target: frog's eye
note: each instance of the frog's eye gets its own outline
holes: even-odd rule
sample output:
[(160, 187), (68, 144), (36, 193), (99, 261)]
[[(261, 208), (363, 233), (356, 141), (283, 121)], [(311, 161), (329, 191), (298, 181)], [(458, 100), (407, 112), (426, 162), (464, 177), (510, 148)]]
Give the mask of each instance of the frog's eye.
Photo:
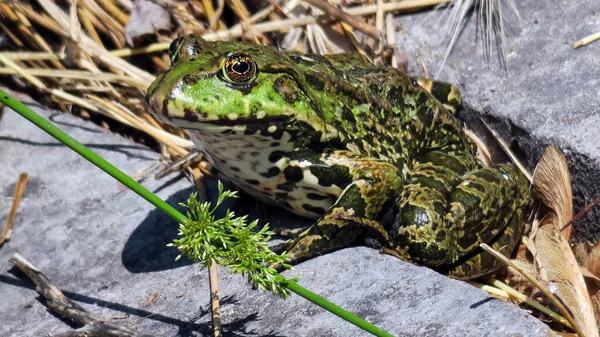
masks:
[(178, 59), (179, 54), (178, 53), (180, 47), (183, 41), (185, 36), (181, 36), (172, 41), (172, 42), (169, 47), (168, 52), (168, 54), (172, 64), (176, 63)]
[(222, 74), (224, 79), (231, 84), (249, 84), (257, 78), (258, 73), (256, 64), (249, 56), (242, 54), (234, 54), (227, 56), (222, 67)]

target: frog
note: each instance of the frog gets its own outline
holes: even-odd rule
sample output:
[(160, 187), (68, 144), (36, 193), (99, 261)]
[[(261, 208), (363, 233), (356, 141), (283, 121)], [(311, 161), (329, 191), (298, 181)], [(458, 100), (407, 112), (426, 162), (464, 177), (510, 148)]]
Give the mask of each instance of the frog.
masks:
[(284, 242), (280, 250), (287, 252), (291, 265), (352, 245), (367, 244), (406, 261), (432, 268), (455, 278), (468, 279), (496, 272), (501, 264), (479, 246), (484, 242), (508, 256), (513, 252), (520, 239), (531, 203), (530, 185), (524, 175), (511, 163), (484, 164), (477, 157), (477, 148), (455, 113), (463, 101), (457, 88), (447, 83), (415, 78), (396, 68), (375, 65), (364, 55), (357, 53), (318, 55), (235, 41), (209, 41), (192, 34), (178, 37), (169, 46), (170, 68), (158, 76), (146, 91), (145, 100), (152, 113), (165, 123), (186, 130), (196, 147), (203, 152), (220, 175), (257, 200), (284, 208), (297, 215), (314, 219), (312, 225)]

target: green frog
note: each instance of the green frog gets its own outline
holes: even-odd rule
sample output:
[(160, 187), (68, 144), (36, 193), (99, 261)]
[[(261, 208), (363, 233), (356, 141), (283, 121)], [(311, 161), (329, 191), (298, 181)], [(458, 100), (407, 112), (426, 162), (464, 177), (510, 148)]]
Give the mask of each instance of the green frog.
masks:
[(434, 268), (457, 278), (468, 279), (496, 271), (499, 266), (497, 261), (478, 247), (483, 242), (509, 255), (518, 243), (531, 200), (528, 180), (510, 164), (482, 165), (476, 158), (477, 147), (466, 135), (453, 112), (462, 101), (456, 87), (440, 82), (420, 81), (395, 68), (374, 66), (364, 55), (349, 53), (324, 56), (306, 54), (239, 42), (206, 41), (196, 35), (186, 35), (173, 41), (169, 49), (172, 66), (157, 78), (147, 90), (146, 100), (153, 113), (164, 122), (187, 130), (195, 145), (206, 154), (216, 169), (235, 185), (259, 200), (285, 208), (298, 215), (316, 219), (314, 225), (286, 241), (284, 246), (294, 263), (366, 240), (383, 251), (405, 260)]

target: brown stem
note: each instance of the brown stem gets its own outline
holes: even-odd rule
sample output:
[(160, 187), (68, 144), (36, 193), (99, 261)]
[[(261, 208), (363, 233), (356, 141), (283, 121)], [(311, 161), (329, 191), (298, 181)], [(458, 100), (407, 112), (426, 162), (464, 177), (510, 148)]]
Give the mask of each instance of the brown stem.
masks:
[(215, 260), (211, 258), (211, 263), (209, 269), (210, 288), (211, 306), (212, 312), (213, 332), (215, 337), (221, 337), (222, 335), (221, 319), (220, 308), (220, 303), (218, 291), (218, 282), (217, 265)]

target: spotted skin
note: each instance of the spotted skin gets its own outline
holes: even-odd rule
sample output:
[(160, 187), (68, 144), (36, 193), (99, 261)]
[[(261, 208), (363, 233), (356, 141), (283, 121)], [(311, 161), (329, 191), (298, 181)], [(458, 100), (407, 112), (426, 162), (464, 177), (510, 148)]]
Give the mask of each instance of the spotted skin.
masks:
[(361, 241), (367, 237), (375, 238), (386, 252), (406, 260), (433, 267), (459, 278), (470, 278), (495, 271), (499, 267), (493, 258), (479, 250), (479, 244), (484, 242), (503, 249), (508, 255), (517, 243), (530, 200), (528, 181), (515, 169), (505, 163), (485, 168), (475, 159), (476, 147), (466, 135), (452, 113), (461, 103), (460, 95), (455, 87), (439, 82), (413, 79), (397, 69), (373, 66), (364, 56), (353, 54), (322, 56), (280, 51), (273, 48), (235, 42), (209, 42), (190, 34), (177, 39), (170, 48), (171, 68), (157, 78), (147, 91), (146, 100), (156, 116), (173, 125), (187, 129), (197, 147), (205, 152), (222, 175), (257, 199), (283, 207), (299, 215), (317, 219), (316, 223), (284, 244), (294, 263)]

